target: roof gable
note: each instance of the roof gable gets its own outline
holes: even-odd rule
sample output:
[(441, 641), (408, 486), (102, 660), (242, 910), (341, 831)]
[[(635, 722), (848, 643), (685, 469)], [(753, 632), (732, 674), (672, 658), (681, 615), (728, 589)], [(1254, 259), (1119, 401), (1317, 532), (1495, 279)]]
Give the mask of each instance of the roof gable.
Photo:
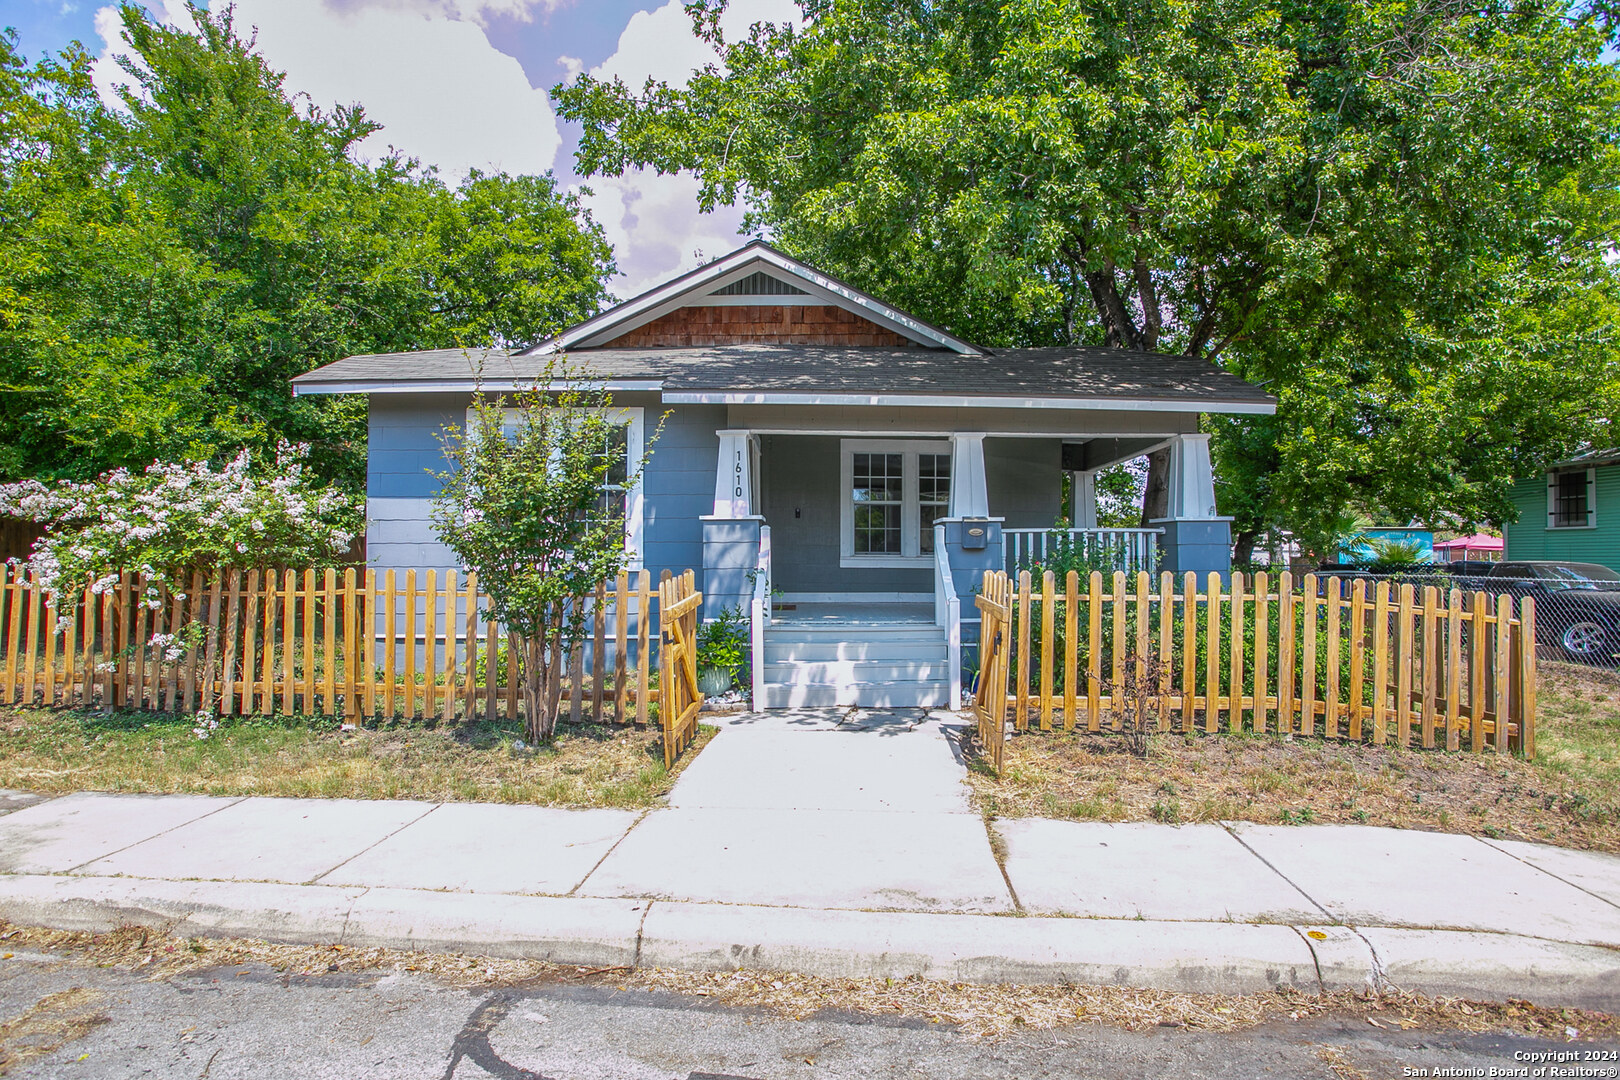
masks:
[[(539, 355), (569, 349), (587, 349), (627, 343), (731, 344), (754, 341), (783, 344), (819, 342), (812, 330), (781, 330), (781, 324), (813, 322), (858, 325), (860, 330), (852, 339), (829, 342), (840, 344), (911, 345), (981, 356), (980, 349), (780, 252), (761, 240), (753, 243), (612, 308), (526, 351), (525, 355)], [(728, 308), (771, 308), (744, 319), (708, 314), (668, 318), (682, 309)], [(840, 314), (812, 319), (789, 310), (794, 307), (830, 309)], [(709, 326), (709, 336), (693, 336), (692, 325)], [(636, 332), (662, 320), (665, 325), (643, 335)], [(726, 324), (733, 328), (720, 334), (711, 328)]]

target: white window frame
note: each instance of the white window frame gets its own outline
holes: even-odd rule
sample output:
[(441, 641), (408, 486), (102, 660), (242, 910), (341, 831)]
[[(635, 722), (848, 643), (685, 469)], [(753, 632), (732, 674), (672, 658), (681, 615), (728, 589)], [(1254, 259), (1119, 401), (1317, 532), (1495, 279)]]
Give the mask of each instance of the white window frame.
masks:
[(1596, 485), (1596, 467), (1589, 467), (1584, 470), (1586, 490), (1586, 523), (1582, 525), (1557, 524), (1558, 509), (1557, 504), (1558, 480), (1561, 475), (1582, 471), (1577, 469), (1551, 470), (1546, 474), (1547, 484), (1547, 508), (1546, 531), (1557, 531), (1588, 530), (1597, 528)]
[[(645, 505), (641, 479), (626, 489), (626, 551), (628, 558), (626, 569), (638, 571), (644, 566), (645, 530)], [(643, 455), (644, 441), (644, 407), (616, 407), (600, 411), (609, 421), (627, 428), (626, 449), (626, 467), (640, 463)], [(503, 409), (503, 426), (514, 426), (521, 417), (523, 409), (509, 407)], [(469, 431), (476, 418), (475, 410), (470, 407), (467, 411), (467, 424)], [(561, 410), (575, 412), (594, 412), (599, 410), (581, 409)]]
[[(918, 458), (921, 453), (953, 456), (950, 441), (842, 439), (841, 443), (840, 500), (840, 568), (886, 567), (923, 568), (933, 566), (934, 556), (921, 554), (918, 517), (920, 511)], [(902, 497), (901, 554), (855, 554), (854, 546), (853, 457), (857, 453), (902, 454)], [(951, 484), (957, 483), (953, 459)]]

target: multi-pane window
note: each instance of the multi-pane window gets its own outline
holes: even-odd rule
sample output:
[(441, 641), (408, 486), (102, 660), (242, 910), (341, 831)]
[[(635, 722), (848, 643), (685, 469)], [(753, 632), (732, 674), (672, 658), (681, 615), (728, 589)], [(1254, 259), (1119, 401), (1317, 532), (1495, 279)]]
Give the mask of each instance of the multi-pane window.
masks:
[(925, 554), (932, 554), (934, 550), (934, 521), (948, 514), (951, 454), (918, 454), (918, 490), (919, 550)]
[(857, 555), (885, 554), (902, 555), (902, 526), (904, 506), (904, 482), (903, 455), (896, 453), (855, 453), (852, 464), (852, 497), (854, 504), (854, 550)]
[(1552, 527), (1583, 527), (1589, 524), (1588, 485), (1588, 474), (1585, 469), (1554, 473)]
[(933, 555), (933, 523), (948, 514), (951, 477), (951, 457), (948, 443), (903, 440), (887, 441), (845, 440), (843, 446), (844, 505), (842, 554), (846, 565), (905, 565)]
[(630, 432), (629, 424), (612, 426), (608, 437), (610, 453), (615, 457), (604, 479), (602, 492), (598, 505), (604, 518), (615, 518), (622, 521), (628, 519), (628, 504), (629, 492), (627, 484), (629, 470), (628, 449)]
[[(644, 529), (644, 511), (642, 491), (628, 483), (631, 462), (639, 464), (644, 443), (643, 410), (639, 408), (613, 408), (605, 411), (605, 418), (611, 422), (608, 439), (620, 451), (618, 461), (604, 478), (597, 508), (604, 515), (622, 520), (624, 526), (627, 551), (632, 569), (639, 569), (642, 552)], [(516, 409), (506, 409), (505, 428), (515, 432), (520, 422), (520, 412)], [(475, 412), (469, 408), (467, 419), (469, 427), (475, 422)]]

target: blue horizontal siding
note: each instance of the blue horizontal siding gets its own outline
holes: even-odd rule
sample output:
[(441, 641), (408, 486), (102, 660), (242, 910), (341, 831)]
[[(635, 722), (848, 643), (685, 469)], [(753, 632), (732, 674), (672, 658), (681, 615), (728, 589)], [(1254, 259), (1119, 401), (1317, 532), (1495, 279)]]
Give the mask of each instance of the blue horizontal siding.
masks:
[[(678, 407), (667, 411), (653, 394), (616, 395), (616, 406), (643, 408), (649, 438), (664, 412), (669, 412), (644, 475), (645, 507), (644, 565), (657, 577), (664, 568), (677, 573), (702, 566), (701, 516), (712, 512), (719, 429), (725, 427), (726, 415), (722, 406)], [(464, 424), (470, 394), (389, 394), (370, 397), (367, 493), (372, 500), (408, 499), (429, 501), (439, 490), (436, 474), (446, 469), (440, 438), (446, 427)], [(447, 551), (432, 539), (427, 503), (420, 503), (420, 513), (409, 521), (392, 516), (401, 511), (379, 501), (378, 510), (390, 517), (374, 521), (367, 533), (371, 562), (382, 569), (453, 565)]]

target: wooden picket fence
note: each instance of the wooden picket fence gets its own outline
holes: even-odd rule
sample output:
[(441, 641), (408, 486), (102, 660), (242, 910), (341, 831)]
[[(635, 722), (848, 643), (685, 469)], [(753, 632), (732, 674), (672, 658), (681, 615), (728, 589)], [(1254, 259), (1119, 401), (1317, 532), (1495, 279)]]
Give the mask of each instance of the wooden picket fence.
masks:
[(987, 573), (977, 604), (982, 616), (975, 707), (982, 747), (999, 773), (1009, 713), (1013, 728), (1122, 730), (1131, 689), (1149, 695), (1157, 731), (1266, 732), (1452, 750), (1535, 752), (1536, 699), (1535, 609), (1533, 600), (1391, 583), (1305, 576), (1297, 591), (1292, 575), (1232, 574), (1229, 586), (1213, 573), (1200, 592), (1196, 575), (1137, 574), (1131, 589), (1123, 572), (1115, 572), (1109, 590), (1098, 572), (1083, 583), (1073, 571), (1060, 583), (1049, 570), (1036, 581), (1024, 570), (1015, 581), (1004, 572)]
[[(17, 568), (0, 566), (0, 703), (112, 708), (187, 713), (212, 710), (219, 715), (335, 715), (355, 724), (370, 720), (519, 718), (521, 694), (507, 662), (514, 645), (488, 614), (475, 575), (429, 570), (231, 570), (207, 579), (197, 573), (185, 589), (173, 589), (127, 574), (100, 591), (87, 587), (71, 597), (49, 595)], [(658, 647), (670, 628), (653, 635), (654, 595), (664, 603), (659, 618), (689, 617), (701, 602), (689, 572), (654, 589), (648, 571), (622, 575), (574, 602), (583, 606), (590, 632), (586, 647), (575, 650), (565, 685), (568, 718), (646, 724), (659, 693), (650, 676)], [(682, 625), (683, 642), (692, 642), (696, 627)], [(665, 590), (673, 584), (681, 591), (665, 602)]]
[(688, 570), (676, 578), (667, 578), (661, 582), (659, 592), (660, 614), (660, 688), (664, 694), (664, 707), (660, 707), (666, 767), (672, 766), (677, 757), (696, 738), (698, 717), (704, 700), (697, 683), (697, 627), (703, 596), (696, 588), (694, 571)]

